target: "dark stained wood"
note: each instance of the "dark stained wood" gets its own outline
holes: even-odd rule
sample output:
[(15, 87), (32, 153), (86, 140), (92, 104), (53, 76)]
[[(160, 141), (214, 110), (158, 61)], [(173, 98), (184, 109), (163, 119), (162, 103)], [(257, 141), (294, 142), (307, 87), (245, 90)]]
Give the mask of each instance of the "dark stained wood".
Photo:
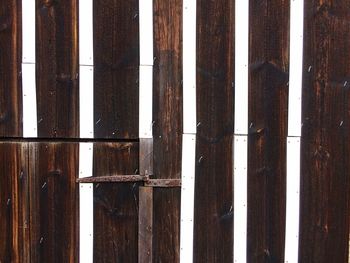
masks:
[(139, 171), (140, 175), (146, 176), (150, 176), (153, 175), (153, 139), (149, 138), (140, 138), (140, 147), (139, 152), (140, 150), (139, 159)]
[[(153, 0), (154, 26), (154, 58), (155, 56), (153, 71), (153, 118), (154, 122), (153, 129), (153, 158), (154, 164), (152, 178), (161, 179), (177, 179), (181, 178), (182, 125), (182, 0)], [(155, 262), (179, 262), (180, 242), (180, 189), (160, 189), (154, 189), (154, 221), (153, 258)]]
[(0, 229), (0, 262), (29, 262), (30, 257), (29, 256), (29, 214), (29, 193), (27, 167), (28, 162), (27, 155), (27, 144), (15, 143), (0, 143)]
[(153, 205), (153, 219), (154, 217), (153, 226), (153, 256), (154, 262), (180, 262), (180, 206), (181, 208), (180, 202), (181, 192), (180, 188), (154, 188), (153, 197), (154, 202)]
[(77, 21), (77, 0), (64, 0), (58, 1), (36, 0), (36, 40), (37, 45), (36, 48), (37, 104), (38, 137), (78, 137), (79, 133), (78, 106), (79, 108), (78, 85), (78, 54)]
[[(138, 195), (138, 189), (139, 183), (125, 183), (121, 184), (115, 183), (107, 184), (94, 184), (94, 262), (137, 262), (138, 258), (138, 204), (139, 200)], [(94, 176), (105, 176), (119, 174), (131, 174), (135, 172), (138, 167), (138, 143), (129, 143), (125, 144), (113, 143), (94, 143)]]
[(289, 32), (289, 0), (274, 0), (270, 1), (264, 0), (262, 1), (251, 1), (250, 6), (250, 30), (249, 35), (250, 39), (249, 54), (249, 109), (248, 164), (248, 213), (247, 246), (247, 261), (260, 263), (265, 262), (284, 262), (285, 209), (286, 149), (288, 100)]
[(307, 0), (305, 4), (305, 12), (303, 98), (303, 110), (302, 119), (303, 123), (301, 147), (301, 208), (299, 262), (316, 262), (320, 263), (331, 262), (348, 262), (350, 183), (349, 172), (349, 149), (350, 107), (349, 103), (350, 59), (350, 15), (347, 1), (329, 1)]
[(139, 187), (139, 208), (138, 241), (138, 263), (152, 263), (152, 251), (153, 229), (153, 187)]
[(21, 8), (20, 1), (4, 0), (0, 2), (0, 136), (5, 137), (14, 137), (21, 136), (22, 132), (21, 122), (22, 114), (22, 104), (21, 81), (20, 77), (21, 49)]
[(233, 210), (232, 153), (232, 136), (228, 136), (215, 143), (209, 143), (203, 139), (197, 139), (196, 154), (196, 172), (195, 195), (194, 220), (194, 262), (233, 262)]
[(30, 222), (30, 208), (29, 175), (28, 177), (29, 160), (28, 156), (29, 152), (29, 148), (27, 143), (16, 143), (17, 153), (19, 157), (16, 161), (17, 166), (21, 170), (17, 170), (17, 179), (15, 175), (14, 177), (13, 198), (15, 206), (14, 212), (19, 216), (13, 220), (18, 222), (18, 240), (14, 242), (18, 244), (18, 250), (17, 252), (18, 256), (14, 261), (23, 262), (29, 262), (30, 258), (30, 230), (29, 226)]
[(153, 127), (154, 145), (154, 178), (180, 178), (181, 168), (182, 122), (182, 0), (154, 0), (154, 54), (155, 58), (154, 65), (153, 112), (153, 117), (154, 123)]
[(78, 186), (75, 182), (78, 171), (78, 144), (68, 143), (30, 143), (29, 148), (30, 152), (28, 158), (35, 161), (30, 161), (29, 173), (30, 211), (30, 236), (31, 240), (30, 245), (31, 262), (78, 262)]
[(197, 125), (196, 167), (194, 224), (194, 262), (233, 262), (233, 227), (232, 208), (233, 204), (232, 159), (232, 140), (234, 116), (233, 111), (233, 105), (234, 57), (234, 2), (229, 0), (219, 0), (215, 1), (199, 0), (197, 4)]
[(95, 67), (94, 76), (94, 114), (95, 124), (94, 129), (96, 138), (138, 138), (138, 110), (139, 48), (139, 29), (138, 6), (138, 0), (94, 0), (94, 63)]

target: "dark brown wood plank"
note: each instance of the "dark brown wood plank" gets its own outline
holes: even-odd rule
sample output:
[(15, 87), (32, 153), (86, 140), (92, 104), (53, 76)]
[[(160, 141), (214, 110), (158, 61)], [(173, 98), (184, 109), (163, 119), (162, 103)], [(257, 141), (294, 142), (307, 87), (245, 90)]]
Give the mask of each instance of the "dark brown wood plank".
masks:
[(250, 5), (250, 13), (249, 80), (249, 118), (248, 155), (248, 218), (247, 241), (247, 262), (283, 262), (284, 256), (285, 210), (286, 155), (287, 120), (288, 102), (288, 72), (289, 60), (288, 56), (289, 48), (289, 0), (280, 1), (276, 0), (252, 1)]
[(95, 125), (94, 129), (96, 138), (138, 138), (138, 111), (139, 47), (139, 29), (138, 6), (138, 0), (94, 0), (94, 63), (95, 67), (94, 76), (94, 113)]
[[(141, 183), (124, 183), (120, 184), (114, 183), (106, 184), (94, 184), (94, 262), (137, 262), (138, 258), (138, 187)], [(138, 169), (138, 143), (94, 143), (94, 176), (106, 176), (116, 174), (132, 174)]]
[(140, 142), (139, 147), (140, 147), (139, 152), (139, 174), (143, 176), (152, 176), (154, 172), (153, 171), (153, 139), (151, 138), (140, 138)]
[(316, 262), (320, 263), (331, 262), (348, 262), (350, 183), (349, 177), (350, 159), (349, 143), (350, 113), (349, 97), (350, 65), (350, 31), (349, 27), (350, 17), (348, 2), (343, 0), (331, 1), (307, 0), (305, 4), (305, 12), (303, 98), (303, 108), (302, 119), (303, 123), (301, 147), (301, 208), (299, 262)]
[(233, 105), (234, 57), (234, 2), (227, 0), (212, 1), (208, 0), (198, 0), (197, 5), (197, 126), (196, 167), (194, 223), (194, 262), (233, 262), (233, 222), (232, 213), (233, 205), (232, 158), (233, 110)]
[[(153, 101), (153, 118), (154, 122), (153, 129), (153, 178), (162, 179), (172, 179), (181, 178), (182, 125), (182, 0), (153, 0), (154, 24), (154, 48)], [(154, 189), (154, 221), (153, 258), (155, 262), (179, 262), (180, 244), (180, 189), (160, 189)]]
[(0, 262), (29, 262), (29, 226), (29, 193), (27, 167), (28, 162), (27, 155), (27, 143), (0, 143), (0, 229)]
[(79, 128), (78, 123), (79, 92), (78, 87), (78, 49), (77, 26), (77, 0), (66, 0), (56, 1), (36, 0), (36, 48), (37, 104), (38, 137), (78, 137)]
[(155, 56), (154, 67), (153, 110), (153, 117), (154, 123), (153, 127), (154, 143), (154, 178), (180, 178), (181, 168), (182, 118), (182, 1), (178, 0), (154, 0), (154, 52)]
[(138, 263), (152, 263), (152, 251), (153, 229), (153, 187), (139, 187), (139, 208), (138, 241)]
[(181, 208), (180, 202), (181, 192), (180, 188), (154, 188), (153, 197), (154, 201), (153, 206), (154, 213), (153, 230), (153, 262), (180, 262), (180, 206)]
[(22, 114), (22, 99), (20, 74), (21, 52), (21, 15), (21, 8), (20, 1), (3, 0), (0, 4), (0, 136), (5, 137), (14, 137), (21, 136), (22, 132), (21, 122)]
[(30, 161), (29, 175), (30, 181), (30, 209), (31, 262), (78, 262), (78, 185), (75, 181), (78, 174), (78, 144), (70, 143), (29, 143), (30, 152), (28, 159), (36, 161)]
[(203, 139), (197, 139), (196, 154), (196, 174), (195, 191), (194, 224), (194, 262), (233, 262), (233, 203), (232, 160), (232, 136), (228, 136), (215, 143), (209, 143)]

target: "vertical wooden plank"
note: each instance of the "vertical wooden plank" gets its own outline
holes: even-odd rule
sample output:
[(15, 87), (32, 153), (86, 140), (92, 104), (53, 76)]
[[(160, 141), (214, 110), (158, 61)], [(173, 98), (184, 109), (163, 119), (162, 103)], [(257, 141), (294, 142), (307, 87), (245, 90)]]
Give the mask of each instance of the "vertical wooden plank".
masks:
[(286, 166), (286, 149), (288, 98), (288, 71), (289, 61), (288, 57), (289, 45), (288, 39), (289, 35), (289, 0), (279, 1), (275, 0), (265, 1), (251, 1), (249, 7), (249, 38), (249, 79), (248, 158), (248, 211), (247, 248), (247, 262), (282, 262), (284, 257), (285, 200)]
[(29, 262), (29, 225), (28, 182), (27, 167), (28, 161), (26, 153), (27, 153), (27, 143), (0, 143), (0, 172), (0, 237), (0, 262)]
[(153, 111), (154, 161), (154, 174), (156, 178), (180, 178), (181, 166), (182, 121), (182, 36), (182, 1), (178, 0), (174, 1), (170, 1), (154, 0), (154, 26), (155, 44), (154, 79), (153, 100), (154, 104)]
[(128, 1), (120, 0), (94, 0), (94, 63), (95, 67), (94, 78), (94, 102), (95, 114), (94, 112), (95, 134), (95, 138), (138, 138), (138, 106), (139, 52), (139, 33), (138, 0), (132, 0)]
[(233, 262), (233, 224), (232, 211), (233, 207), (232, 160), (233, 109), (234, 55), (234, 10), (233, 1), (225, 0), (212, 1), (204, 0), (197, 0), (197, 7), (197, 136), (196, 159), (195, 205), (194, 228), (194, 262), (200, 262), (204, 259), (209, 262)]
[[(173, 1), (153, 0), (154, 26), (154, 56), (153, 87), (153, 137), (154, 147), (153, 151), (154, 171), (154, 177), (159, 179), (180, 178), (181, 174), (182, 117), (182, 4), (183, 0), (177, 0)], [(163, 262), (179, 262), (180, 242), (180, 189), (166, 189), (154, 188), (154, 223), (153, 258)]]
[(12, 137), (21, 136), (21, 114), (22, 110), (20, 73), (21, 49), (21, 40), (20, 42), (21, 30), (21, 8), (20, 1), (1, 1), (0, 6), (0, 88), (0, 137)]
[(77, 0), (50, 1), (36, 0), (36, 32), (37, 53), (36, 57), (37, 67), (37, 93), (38, 137), (78, 137), (78, 127), (77, 123), (78, 119), (78, 50), (77, 23)]
[(29, 152), (28, 143), (18, 143), (18, 150), (20, 158), (18, 159), (19, 163), (19, 170), (17, 172), (18, 177), (17, 178), (14, 176), (16, 184), (14, 194), (14, 200), (17, 199), (17, 209), (16, 213), (18, 214), (18, 242), (17, 240), (18, 248), (18, 262), (30, 262), (30, 203), (29, 180), (28, 172), (29, 164), (29, 160), (28, 156)]
[(139, 212), (138, 235), (138, 263), (152, 263), (152, 250), (153, 228), (153, 187), (139, 187)]
[(157, 259), (160, 262), (180, 262), (180, 200), (181, 194), (180, 189), (174, 188), (154, 188), (153, 199), (154, 220), (153, 225), (153, 260)]
[[(103, 184), (95, 184), (94, 193), (94, 262), (137, 262), (138, 258), (138, 204), (139, 200), (138, 193), (138, 183), (107, 183)], [(94, 143), (94, 158), (93, 171), (94, 176), (104, 176), (120, 174), (134, 174), (138, 167), (138, 143)]]
[(29, 160), (37, 160), (34, 162), (30, 162), (29, 174), (30, 182), (30, 210), (31, 262), (77, 262), (78, 258), (78, 230), (77, 226), (78, 210), (78, 186), (75, 181), (78, 173), (78, 144), (74, 143), (29, 143)]
[(302, 120), (303, 124), (301, 146), (301, 210), (299, 254), (299, 262), (348, 262), (349, 212), (349, 167), (349, 132), (350, 124), (349, 85), (350, 67), (349, 63), (350, 55), (350, 32), (349, 27), (350, 17), (347, 1), (332, 1), (306, 0), (305, 5), (304, 50)]

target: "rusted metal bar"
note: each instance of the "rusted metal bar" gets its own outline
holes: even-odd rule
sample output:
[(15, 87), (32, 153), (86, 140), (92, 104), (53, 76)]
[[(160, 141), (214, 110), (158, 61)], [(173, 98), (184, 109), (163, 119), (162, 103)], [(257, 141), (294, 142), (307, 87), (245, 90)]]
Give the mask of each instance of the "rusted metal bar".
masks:
[(101, 176), (93, 177), (79, 178), (75, 181), (78, 183), (115, 183), (122, 182), (120, 183), (127, 182), (140, 182), (145, 181), (145, 177), (144, 176), (136, 175), (113, 175), (111, 176)]
[(138, 175), (114, 175), (110, 176), (106, 176), (88, 177), (75, 179), (77, 183), (116, 183), (137, 182), (144, 182), (144, 185), (148, 187), (160, 187), (164, 188), (181, 187), (181, 179), (150, 179), (149, 177)]
[(153, 222), (153, 187), (140, 187), (139, 190), (139, 227), (138, 250), (138, 263), (152, 263), (152, 256)]
[(164, 188), (169, 187), (169, 188), (176, 187), (181, 187), (181, 179), (150, 179), (145, 181), (145, 186), (152, 187), (160, 187)]

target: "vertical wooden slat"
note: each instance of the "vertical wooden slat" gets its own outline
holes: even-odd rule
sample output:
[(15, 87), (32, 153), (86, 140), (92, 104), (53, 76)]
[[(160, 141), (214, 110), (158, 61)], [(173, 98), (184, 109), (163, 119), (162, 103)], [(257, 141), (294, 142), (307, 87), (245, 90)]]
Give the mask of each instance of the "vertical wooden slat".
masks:
[[(154, 177), (158, 179), (173, 179), (180, 178), (181, 174), (181, 155), (182, 133), (182, 0), (168, 1), (154, 0), (154, 46), (153, 97), (153, 137), (154, 147), (153, 151), (154, 171)], [(166, 189), (154, 188), (154, 195), (153, 258), (163, 262), (179, 262), (180, 242), (180, 189)], [(165, 232), (172, 234), (164, 235)]]
[(158, 259), (161, 262), (179, 262), (180, 258), (180, 189), (172, 188), (154, 188), (153, 199), (154, 220), (153, 225), (153, 258), (155, 263)]
[(94, 63), (95, 67), (94, 80), (94, 122), (95, 138), (138, 138), (138, 90), (139, 86), (138, 82), (139, 76), (139, 33), (138, 0), (132, 0), (128, 1), (120, 0), (94, 0)]
[(36, 32), (37, 53), (36, 57), (37, 67), (37, 107), (38, 137), (78, 137), (79, 128), (77, 124), (78, 120), (78, 93), (78, 56), (77, 17), (77, 0), (50, 1), (36, 0)]
[(79, 249), (77, 249), (78, 239), (77, 223), (78, 213), (77, 205), (78, 191), (78, 186), (75, 181), (78, 173), (78, 144), (70, 143), (29, 143), (29, 160), (36, 160), (35, 162), (31, 161), (29, 169), (30, 211), (30, 236), (31, 240), (30, 244), (31, 262), (77, 262)]
[(29, 262), (29, 215), (28, 195), (29, 195), (27, 167), (28, 162), (27, 153), (27, 143), (0, 143), (0, 156), (1, 160), (0, 165), (0, 223), (0, 262)]
[(234, 1), (222, 0), (215, 1), (199, 0), (197, 4), (197, 133), (196, 160), (195, 205), (194, 228), (194, 262), (200, 262), (204, 259), (208, 262), (233, 262), (233, 224), (232, 211), (233, 207), (232, 160), (233, 107), (234, 53)]
[[(138, 206), (139, 200), (138, 188), (139, 184), (135, 183), (107, 183), (103, 184), (94, 184), (94, 262), (137, 262), (138, 258), (138, 214), (139, 210)], [(94, 155), (93, 172), (94, 176), (104, 176), (120, 174), (132, 174), (138, 169), (138, 143), (94, 143)]]
[(152, 263), (152, 250), (153, 228), (153, 187), (139, 187), (139, 212), (138, 235), (138, 263)]
[(5, 137), (13, 137), (21, 135), (21, 113), (22, 105), (21, 98), (20, 71), (21, 51), (20, 53), (21, 44), (20, 40), (21, 22), (20, 16), (21, 10), (20, 1), (1, 1), (0, 6), (0, 88), (0, 136)]
[(154, 173), (157, 178), (180, 178), (181, 164), (182, 121), (182, 36), (182, 1), (178, 0), (174, 1), (168, 1), (154, 0), (154, 7), (155, 56), (154, 69), (154, 94), (153, 99), (154, 103), (153, 114), (154, 126), (153, 124), (154, 146)]
[(249, 7), (249, 79), (248, 156), (248, 214), (247, 249), (247, 262), (282, 262), (284, 257), (285, 198), (286, 153), (288, 95), (288, 71), (289, 61), (288, 57), (289, 45), (288, 39), (289, 35), (289, 1), (274, 1), (251, 1)]
[(349, 183), (349, 157), (350, 153), (349, 149), (350, 107), (349, 103), (350, 49), (350, 32), (349, 28), (350, 16), (348, 9), (348, 1), (332, 1), (306, 0), (305, 5), (304, 50), (302, 123), (303, 123), (301, 146), (301, 208), (299, 258), (299, 262), (348, 262), (349, 214)]

